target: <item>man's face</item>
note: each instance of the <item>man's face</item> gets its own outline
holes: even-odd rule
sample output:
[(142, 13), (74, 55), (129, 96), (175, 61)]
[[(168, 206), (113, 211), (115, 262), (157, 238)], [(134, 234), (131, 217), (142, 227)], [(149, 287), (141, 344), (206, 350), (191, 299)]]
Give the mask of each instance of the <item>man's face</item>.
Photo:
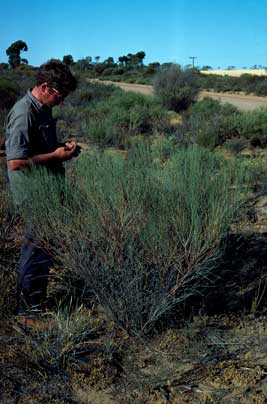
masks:
[(64, 94), (63, 95), (60, 91), (53, 87), (51, 87), (46, 83), (45, 82), (42, 86), (42, 103), (47, 106), (52, 108), (52, 107), (63, 103), (64, 100), (67, 95), (66, 93)]

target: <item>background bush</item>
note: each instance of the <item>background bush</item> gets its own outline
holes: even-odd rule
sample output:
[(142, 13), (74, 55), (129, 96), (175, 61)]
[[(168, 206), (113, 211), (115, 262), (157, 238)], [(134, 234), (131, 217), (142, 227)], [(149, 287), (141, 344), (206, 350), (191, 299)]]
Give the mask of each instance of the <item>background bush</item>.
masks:
[(130, 137), (141, 135), (147, 136), (160, 133), (169, 128), (169, 120), (167, 115), (158, 102), (151, 97), (133, 93), (120, 92), (115, 95), (110, 97), (95, 104), (87, 110), (85, 117), (87, 136), (92, 143), (102, 147), (107, 146), (116, 146), (122, 148), (128, 147), (131, 142)]
[(258, 76), (250, 74), (245, 73), (239, 77), (215, 75), (200, 74), (198, 77), (199, 84), (203, 90), (207, 89), (219, 92), (244, 92), (247, 94), (253, 93), (258, 95), (263, 96), (267, 95), (266, 80), (266, 76)]
[(225, 140), (237, 135), (235, 116), (238, 117), (240, 113), (236, 107), (228, 103), (224, 104), (216, 100), (207, 97), (193, 105), (188, 115), (184, 116), (184, 129), (186, 138), (189, 138), (193, 142), (201, 146), (211, 149), (225, 142)]
[(266, 146), (267, 142), (267, 108), (260, 108), (253, 111), (245, 111), (238, 114), (233, 117), (235, 127), (239, 135), (249, 140), (253, 146)]
[(172, 64), (172, 65), (162, 68), (159, 70), (154, 79), (153, 85), (156, 96), (158, 96), (162, 103), (167, 109), (176, 111), (177, 112), (187, 109), (193, 102), (196, 98), (199, 92), (199, 84), (197, 78), (198, 73), (193, 70), (182, 70), (179, 65)]
[[(237, 147), (244, 148), (246, 139), (248, 145), (265, 147), (267, 143), (267, 108), (261, 108), (251, 111), (241, 111), (231, 104), (225, 103), (225, 104), (207, 97), (192, 106), (188, 113), (183, 116), (183, 121), (177, 131), (177, 141), (196, 143), (201, 146), (213, 149), (217, 146), (224, 144), (227, 140), (227, 145), (231, 147), (235, 142)], [(229, 142), (230, 138), (234, 140)], [(244, 139), (242, 141), (237, 139)]]
[(84, 122), (91, 105), (106, 99), (120, 90), (111, 85), (107, 85), (81, 80), (78, 85), (78, 89), (67, 97), (62, 105), (53, 109), (53, 113), (54, 117), (57, 121), (57, 132), (58, 140), (62, 142), (69, 139), (74, 138), (81, 141), (85, 140), (87, 136), (87, 130)]
[(0, 81), (0, 110), (3, 111), (3, 110), (11, 108), (15, 102), (19, 93), (19, 89), (18, 85), (14, 82), (10, 80), (5, 78), (1, 78)]

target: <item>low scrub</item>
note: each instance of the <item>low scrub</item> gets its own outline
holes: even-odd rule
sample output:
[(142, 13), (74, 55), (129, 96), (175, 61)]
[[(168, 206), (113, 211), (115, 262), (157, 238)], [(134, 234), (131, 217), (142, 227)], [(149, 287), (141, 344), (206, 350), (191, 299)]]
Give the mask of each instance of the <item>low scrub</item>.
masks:
[(251, 111), (241, 111), (231, 104), (219, 102), (206, 96), (204, 99), (194, 104), (188, 113), (184, 115), (183, 122), (177, 130), (177, 137), (181, 142), (188, 143), (196, 143), (201, 146), (211, 149), (226, 142), (228, 147), (236, 150), (244, 148), (245, 144), (255, 146), (266, 146), (267, 142), (267, 108), (261, 108)]
[(20, 343), (24, 345), (23, 358), (27, 367), (33, 368), (43, 374), (51, 374), (61, 371), (69, 366), (77, 365), (81, 364), (81, 357), (88, 345), (96, 335), (97, 329), (95, 322), (81, 306), (70, 312), (67, 307), (64, 311), (60, 308), (56, 313), (51, 313), (40, 320), (43, 321), (43, 328), (30, 330), (17, 327), (15, 328), (21, 337)]
[[(244, 197), (244, 176), (232, 161), (227, 161), (197, 147), (175, 151), (168, 161), (153, 156), (149, 148), (139, 147), (130, 150), (126, 159), (118, 153), (113, 154), (93, 152), (81, 156), (72, 173), (64, 182), (47, 175), (42, 170), (34, 171), (23, 186), (23, 192), (29, 196), (24, 202), (23, 212), (31, 221), (38, 237), (56, 254), (63, 267), (79, 275), (109, 315), (132, 335), (148, 333), (157, 321), (168, 313), (171, 308), (180, 304), (193, 294), (199, 293), (212, 277), (222, 251), (231, 223), (237, 219), (240, 206)], [(61, 199), (64, 192), (64, 203)]]
[(16, 303), (14, 302), (15, 298), (14, 294), (15, 292), (15, 276), (16, 278), (15, 269), (16, 261), (19, 250), (15, 242), (15, 237), (18, 237), (15, 226), (16, 222), (16, 218), (13, 211), (11, 199), (9, 194), (5, 189), (0, 179), (0, 316), (2, 319), (10, 316), (10, 309), (15, 308)]
[(230, 153), (234, 155), (238, 155), (241, 151), (247, 148), (249, 144), (248, 142), (249, 141), (242, 137), (241, 138), (237, 138), (233, 137), (233, 138), (227, 140), (224, 144), (225, 149), (229, 151)]
[(0, 111), (11, 108), (15, 102), (17, 98), (19, 93), (19, 89), (18, 85), (9, 79), (1, 78), (0, 81)]
[(53, 110), (53, 115), (57, 122), (57, 134), (58, 140), (62, 142), (74, 138), (78, 140), (83, 140), (86, 136), (87, 132), (86, 125), (84, 125), (84, 121), (89, 109), (91, 108), (91, 105), (103, 100), (107, 99), (113, 94), (120, 91), (120, 90), (111, 85), (107, 85), (81, 80), (77, 90), (69, 95), (64, 102), (64, 104), (57, 107)]
[(263, 96), (267, 95), (266, 78), (265, 76), (259, 76), (245, 73), (238, 77), (234, 77), (229, 75), (225, 75), (201, 74), (199, 77), (199, 83), (202, 89), (208, 89), (219, 92), (243, 92), (247, 94), (253, 93), (258, 95)]
[(155, 95), (158, 96), (165, 108), (178, 112), (188, 109), (192, 104), (195, 100), (199, 92), (198, 75), (195, 71), (191, 70), (182, 70), (179, 65), (171, 64), (170, 66), (161, 68), (158, 72), (154, 78), (153, 84)]
[(152, 97), (148, 97), (140, 94), (121, 92), (102, 101), (95, 104), (93, 108), (88, 109), (86, 116), (86, 125), (88, 137), (92, 143), (101, 147), (110, 146), (115, 146), (126, 149), (131, 141), (131, 136), (142, 135), (148, 136), (162, 132), (169, 126), (167, 114), (162, 108), (159, 103), (155, 101)]
[(267, 146), (267, 108), (260, 108), (253, 111), (245, 111), (233, 117), (233, 123), (239, 135), (249, 140), (253, 146)]
[(236, 107), (230, 104), (223, 104), (216, 100), (207, 97), (198, 102), (192, 107), (188, 118), (186, 118), (185, 126), (186, 130), (186, 137), (191, 139), (192, 142), (204, 147), (211, 149), (213, 149), (217, 146), (223, 144), (226, 140), (237, 136), (236, 121), (234, 118), (235, 116), (239, 117), (240, 113)]

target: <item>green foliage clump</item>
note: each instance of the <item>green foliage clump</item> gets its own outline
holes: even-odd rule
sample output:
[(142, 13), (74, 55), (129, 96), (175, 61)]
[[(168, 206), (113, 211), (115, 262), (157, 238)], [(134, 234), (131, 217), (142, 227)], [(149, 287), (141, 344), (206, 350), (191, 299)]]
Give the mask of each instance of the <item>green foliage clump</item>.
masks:
[(267, 142), (267, 108), (260, 108), (253, 111), (247, 111), (241, 112), (233, 117), (233, 122), (237, 132), (239, 135), (249, 140), (253, 146), (266, 146)]
[(241, 151), (248, 147), (249, 143), (248, 140), (242, 137), (241, 138), (233, 137), (233, 138), (226, 140), (225, 144), (224, 142), (224, 147), (231, 153), (235, 155), (239, 154)]
[(7, 192), (1, 190), (0, 193), (0, 258), (1, 256), (0, 265), (0, 315), (1, 319), (3, 319), (10, 315), (10, 300), (14, 294), (12, 292), (12, 288), (15, 287), (15, 272), (12, 267), (15, 258), (14, 245), (12, 245), (13, 238), (14, 224), (14, 216), (12, 212), (12, 207), (10, 197)]
[(267, 159), (266, 157), (258, 156), (254, 158), (241, 158), (236, 161), (240, 166), (242, 170), (246, 172), (246, 176), (248, 185), (253, 191), (263, 193), (265, 194), (267, 189), (266, 175)]
[(111, 85), (105, 85), (93, 82), (85, 82), (80, 80), (78, 89), (67, 97), (63, 105), (54, 108), (53, 113), (54, 117), (57, 121), (57, 135), (59, 142), (73, 138), (81, 140), (86, 137), (87, 131), (85, 127), (84, 122), (88, 109), (90, 109), (90, 105), (99, 101), (106, 99), (113, 94), (120, 91), (120, 90)]
[(21, 337), (21, 343), (25, 344), (24, 357), (25, 363), (36, 369), (42, 373), (51, 373), (59, 371), (80, 361), (79, 354), (81, 347), (90, 341), (95, 335), (96, 328), (94, 322), (83, 309), (83, 307), (79, 307), (71, 312), (67, 309), (63, 310), (59, 310), (55, 313), (50, 313), (46, 327), (35, 332), (19, 330)]
[(12, 80), (4, 77), (0, 79), (0, 111), (6, 110), (11, 108), (15, 102), (18, 96), (19, 92), (19, 86)]
[(258, 82), (255, 87), (255, 94), (259, 96), (266, 96), (267, 94), (267, 79), (264, 80), (259, 82)]
[(267, 95), (266, 78), (265, 76), (259, 76), (245, 73), (239, 77), (235, 77), (227, 75), (221, 76), (222, 75), (204, 74), (200, 74), (198, 82), (202, 89), (208, 89), (219, 92), (244, 92), (248, 94), (253, 93), (258, 95), (263, 96)]
[(239, 209), (244, 197), (243, 174), (233, 161), (227, 161), (203, 149), (196, 147), (174, 152), (169, 160), (156, 156), (146, 147), (138, 147), (130, 150), (126, 158), (122, 158), (119, 153), (97, 152), (82, 155), (65, 183), (40, 171), (34, 172), (23, 186), (24, 193), (28, 196), (22, 207), (24, 215), (30, 219), (38, 237), (56, 254), (63, 267), (80, 276), (98, 301), (117, 323), (133, 335), (147, 333), (158, 319), (166, 315), (170, 309), (185, 301), (191, 295), (197, 293), (205, 286), (219, 260), (230, 224), (237, 219)]
[[(183, 135), (185, 139), (190, 139), (191, 142), (213, 150), (216, 146), (221, 145), (226, 141), (230, 148), (236, 144), (236, 149), (243, 149), (247, 139), (247, 146), (265, 146), (267, 143), (267, 108), (261, 108), (251, 111), (240, 111), (234, 106), (228, 103), (224, 104), (205, 96), (205, 98), (193, 105), (188, 114), (184, 116), (182, 128)], [(229, 142), (231, 138), (235, 139)]]
[(123, 148), (127, 147), (132, 136), (141, 135), (148, 135), (155, 134), (165, 129), (168, 125), (167, 113), (161, 108), (160, 104), (151, 97), (144, 96), (140, 94), (120, 92), (115, 95), (95, 104), (92, 108), (88, 109), (86, 116), (86, 125), (88, 136), (91, 142), (101, 147), (106, 146), (117, 146)]
[(18, 97), (19, 93), (19, 86), (12, 80), (6, 77), (2, 77), (1, 79), (0, 77), (0, 149), (1, 151), (1, 147), (4, 142), (4, 130), (5, 122), (8, 111), (13, 105), (16, 101)]
[(199, 92), (199, 86), (197, 78), (197, 73), (193, 70), (182, 70), (179, 65), (171, 64), (170, 66), (164, 67), (160, 69), (154, 78), (154, 92), (159, 98), (167, 109), (176, 111), (177, 112), (188, 109), (193, 102), (196, 98)]
[(17, 235), (15, 225), (16, 219), (12, 205), (11, 197), (6, 187), (6, 173), (4, 167), (5, 164), (4, 159), (0, 159), (0, 258), (0, 315), (1, 319), (7, 318), (10, 314), (11, 308), (15, 306), (14, 300), (15, 280), (15, 263), (18, 253), (17, 247), (14, 241)]
[(240, 115), (240, 113), (236, 107), (230, 104), (223, 104), (220, 102), (207, 97), (192, 106), (189, 117), (186, 123), (188, 132), (187, 136), (199, 145), (211, 149), (221, 144), (223, 144), (225, 140), (237, 135), (236, 131), (234, 117)]

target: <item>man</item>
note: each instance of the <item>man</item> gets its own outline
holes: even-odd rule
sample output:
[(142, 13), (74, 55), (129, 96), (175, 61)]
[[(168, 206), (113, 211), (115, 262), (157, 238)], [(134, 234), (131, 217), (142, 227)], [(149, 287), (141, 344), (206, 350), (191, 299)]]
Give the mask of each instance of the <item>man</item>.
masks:
[[(57, 140), (55, 123), (52, 116), (52, 108), (62, 103), (67, 95), (77, 87), (77, 82), (67, 66), (57, 60), (52, 59), (39, 67), (37, 74), (35, 87), (27, 92), (25, 96), (14, 105), (7, 118), (6, 135), (6, 140), (5, 144), (7, 160), (8, 174), (11, 188), (16, 204), (22, 203), (26, 196), (21, 194), (16, 186), (18, 180), (27, 174), (27, 170), (31, 165), (44, 166), (53, 175), (64, 175), (64, 168), (62, 163), (79, 154), (79, 146), (72, 140), (60, 146)], [(52, 261), (52, 257), (38, 243), (32, 236), (30, 227), (26, 226), (21, 256), (19, 261), (17, 286), (18, 304), (18, 312), (22, 312), (25, 307), (32, 312), (41, 310), (46, 294), (49, 271)]]

